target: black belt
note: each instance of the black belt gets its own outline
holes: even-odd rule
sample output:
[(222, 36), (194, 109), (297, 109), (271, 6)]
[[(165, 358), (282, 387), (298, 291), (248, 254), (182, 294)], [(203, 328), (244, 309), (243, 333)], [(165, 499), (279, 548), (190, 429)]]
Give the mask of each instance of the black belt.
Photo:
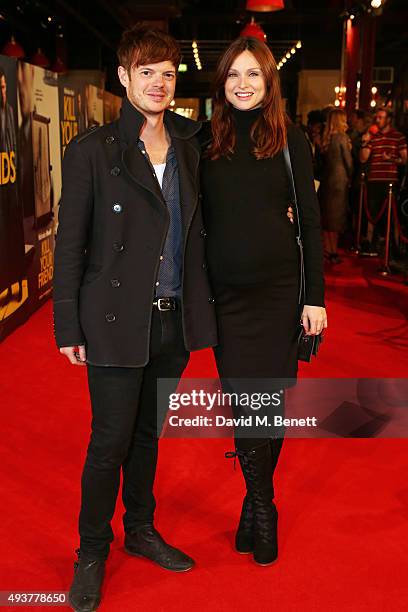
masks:
[(176, 310), (178, 307), (178, 302), (176, 298), (172, 297), (161, 297), (154, 301), (153, 302), (153, 307), (159, 310), (160, 311), (165, 311)]

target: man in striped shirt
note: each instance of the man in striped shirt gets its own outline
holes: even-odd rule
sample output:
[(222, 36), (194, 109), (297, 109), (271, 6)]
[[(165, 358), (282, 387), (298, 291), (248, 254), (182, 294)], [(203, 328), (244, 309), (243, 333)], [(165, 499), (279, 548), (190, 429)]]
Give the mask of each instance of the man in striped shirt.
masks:
[[(407, 144), (404, 135), (392, 127), (392, 112), (388, 107), (377, 110), (374, 126), (362, 137), (362, 146), (360, 150), (360, 159), (362, 163), (370, 162), (368, 174), (368, 204), (371, 216), (375, 218), (380, 211), (387, 196), (389, 184), (398, 182), (398, 165), (405, 165), (407, 161)], [(374, 227), (370, 222), (367, 236), (371, 244), (371, 252), (375, 251), (376, 243), (380, 237), (384, 236), (386, 228), (386, 217), (384, 213)]]

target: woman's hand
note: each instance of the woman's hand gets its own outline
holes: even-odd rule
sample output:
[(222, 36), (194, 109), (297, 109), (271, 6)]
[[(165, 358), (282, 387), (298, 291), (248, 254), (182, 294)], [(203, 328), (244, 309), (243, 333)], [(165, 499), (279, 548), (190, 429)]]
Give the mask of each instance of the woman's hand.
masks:
[(301, 322), (307, 335), (317, 335), (321, 333), (323, 329), (327, 328), (327, 318), (326, 309), (319, 306), (315, 306), (305, 305), (303, 309), (302, 318)]
[(287, 215), (290, 220), (290, 221), (293, 225), (294, 222), (294, 219), (293, 210), (291, 206), (288, 207)]

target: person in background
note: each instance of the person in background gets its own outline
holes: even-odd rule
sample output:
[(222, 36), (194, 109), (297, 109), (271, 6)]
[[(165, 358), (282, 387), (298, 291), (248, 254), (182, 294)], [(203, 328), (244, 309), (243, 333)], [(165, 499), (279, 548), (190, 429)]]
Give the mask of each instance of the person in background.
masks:
[(350, 126), (347, 132), (350, 139), (352, 147), (352, 154), (355, 170), (359, 165), (359, 155), (362, 144), (362, 138), (372, 123), (372, 118), (370, 114), (360, 109), (354, 109), (350, 116), (349, 125)]
[(312, 157), (314, 180), (316, 192), (320, 184), (322, 168), (321, 139), (323, 130), (324, 118), (322, 112), (319, 110), (311, 110), (307, 116), (307, 124), (305, 132), (305, 135), (309, 145)]
[(332, 109), (328, 114), (322, 138), (323, 168), (321, 182), (318, 193), (322, 214), (322, 225), (324, 232), (325, 257), (332, 263), (341, 263), (337, 250), (339, 233), (345, 231), (347, 214), (349, 185), (351, 180), (353, 167), (350, 140), (346, 133), (347, 127), (347, 120), (345, 111), (338, 109)]
[[(368, 204), (371, 216), (375, 218), (380, 211), (387, 196), (390, 182), (395, 186), (398, 182), (398, 168), (407, 164), (407, 143), (404, 135), (392, 126), (393, 113), (389, 107), (378, 109), (375, 116), (375, 124), (376, 130), (369, 130), (362, 136), (362, 145), (360, 151), (360, 163), (369, 163), (367, 188), (368, 192)], [(367, 239), (371, 253), (377, 253), (386, 231), (386, 216), (384, 213), (374, 227), (370, 222), (368, 226)]]
[[(350, 192), (347, 225), (347, 232), (349, 239), (349, 243), (354, 243), (354, 235), (356, 228), (358, 213), (361, 176), (362, 172), (367, 172), (367, 164), (360, 163), (360, 151), (363, 136), (370, 126), (372, 122), (372, 118), (371, 114), (360, 109), (355, 109), (351, 114), (349, 120), (349, 129), (347, 133), (350, 139), (352, 148), (351, 150), (353, 162), (353, 173), (350, 188)], [(367, 220), (365, 215), (362, 216), (362, 234), (366, 234), (367, 224)]]

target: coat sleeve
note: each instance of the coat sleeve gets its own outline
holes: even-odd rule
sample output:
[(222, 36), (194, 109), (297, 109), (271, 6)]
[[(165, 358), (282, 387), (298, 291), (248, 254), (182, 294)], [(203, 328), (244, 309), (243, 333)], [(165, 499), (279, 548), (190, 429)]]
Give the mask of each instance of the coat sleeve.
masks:
[(301, 130), (293, 126), (289, 126), (288, 133), (288, 144), (290, 152), (299, 210), (300, 220), (304, 251), (306, 292), (305, 305), (324, 306), (323, 248), (321, 235), (320, 210), (314, 186), (312, 161), (309, 147), (305, 137)]
[(59, 222), (56, 240), (54, 267), (54, 333), (56, 341), (58, 347), (73, 346), (84, 343), (85, 339), (79, 322), (79, 290), (83, 274), (86, 254), (86, 248), (93, 203), (91, 164), (83, 152), (83, 146), (72, 140), (66, 148), (62, 164), (62, 192), (59, 211)]

